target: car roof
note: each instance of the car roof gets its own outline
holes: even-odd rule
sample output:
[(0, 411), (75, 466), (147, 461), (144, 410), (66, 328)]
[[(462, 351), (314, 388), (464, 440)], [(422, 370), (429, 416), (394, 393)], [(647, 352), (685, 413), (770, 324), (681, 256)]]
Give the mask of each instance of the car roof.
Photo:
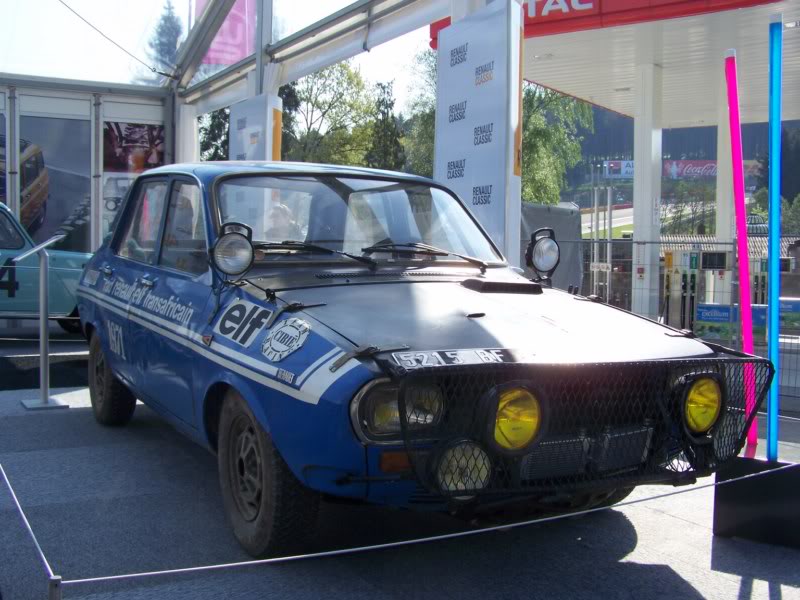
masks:
[(429, 185), (435, 183), (430, 179), (405, 173), (362, 167), (291, 162), (249, 161), (208, 161), (210, 162), (172, 164), (146, 171), (146, 175), (165, 174), (186, 174), (193, 175), (207, 183), (219, 176), (238, 173), (245, 174), (262, 173), (266, 175), (323, 175), (384, 177)]

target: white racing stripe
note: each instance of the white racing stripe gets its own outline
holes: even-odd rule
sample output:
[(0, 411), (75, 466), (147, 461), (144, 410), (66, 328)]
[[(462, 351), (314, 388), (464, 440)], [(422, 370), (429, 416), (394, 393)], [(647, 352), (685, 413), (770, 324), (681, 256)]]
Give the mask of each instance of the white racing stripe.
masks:
[[(77, 293), (86, 296), (115, 313), (180, 344), (185, 347), (234, 372), (298, 400), (312, 404), (317, 404), (323, 392), (337, 380), (359, 364), (357, 360), (352, 359), (334, 373), (330, 373), (330, 365), (343, 353), (340, 349), (335, 348), (313, 364), (316, 364), (330, 355), (332, 356), (311, 376), (306, 375), (311, 371), (311, 366), (301, 375), (307, 378), (299, 390), (269, 378), (251, 369), (225, 358), (217, 353), (223, 351), (227, 355), (267, 373), (277, 373), (276, 367), (255, 360), (243, 354), (216, 344), (212, 344), (217, 352), (213, 352), (202, 343), (200, 335), (184, 327), (176, 325), (144, 311), (128, 306), (123, 303), (81, 286)], [(175, 331), (186, 334), (176, 336)], [(147, 317), (143, 319), (140, 314)]]
[(328, 352), (319, 358), (301, 373), (296, 382), (297, 386), (302, 386), (303, 382), (310, 376), (312, 372), (324, 362), (336, 355), (343, 353), (338, 347), (334, 347)]

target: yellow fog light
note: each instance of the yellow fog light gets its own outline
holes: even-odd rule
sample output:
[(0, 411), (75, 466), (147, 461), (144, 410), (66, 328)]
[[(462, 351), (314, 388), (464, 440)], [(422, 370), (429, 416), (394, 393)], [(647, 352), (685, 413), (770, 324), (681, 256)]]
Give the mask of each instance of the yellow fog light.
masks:
[(722, 394), (718, 382), (714, 379), (706, 377), (695, 380), (692, 384), (686, 397), (685, 406), (685, 416), (687, 427), (694, 433), (706, 433), (716, 422), (720, 413), (722, 401)]
[(523, 388), (512, 388), (500, 393), (494, 431), (495, 442), (501, 447), (508, 450), (520, 450), (532, 442), (538, 433), (541, 425), (541, 410), (540, 403), (531, 392)]

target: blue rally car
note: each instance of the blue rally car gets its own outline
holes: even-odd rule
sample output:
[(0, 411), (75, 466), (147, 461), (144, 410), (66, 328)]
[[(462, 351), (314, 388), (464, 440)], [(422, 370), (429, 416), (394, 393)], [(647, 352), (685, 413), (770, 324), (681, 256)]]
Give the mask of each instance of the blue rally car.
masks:
[(205, 163), (160, 167), (139, 177), (130, 189), (115, 231), (87, 264), (79, 288), (79, 313), (90, 347), (89, 378), (95, 419), (109, 426), (130, 421), (137, 397), (217, 455), (222, 496), (235, 536), (246, 550), (257, 556), (293, 550), (313, 531), (319, 498), (332, 496), (376, 503), (468, 513), (517, 503), (531, 510), (557, 511), (616, 503), (640, 483), (684, 484), (709, 474), (741, 450), (746, 429), (765, 395), (773, 371), (769, 362), (697, 340), (693, 336), (603, 304), (602, 300), (552, 289), (548, 280), (559, 264), (559, 247), (552, 229), (533, 233), (525, 258), (534, 278), (510, 266), (454, 193), (428, 179), (367, 169), (280, 163)]

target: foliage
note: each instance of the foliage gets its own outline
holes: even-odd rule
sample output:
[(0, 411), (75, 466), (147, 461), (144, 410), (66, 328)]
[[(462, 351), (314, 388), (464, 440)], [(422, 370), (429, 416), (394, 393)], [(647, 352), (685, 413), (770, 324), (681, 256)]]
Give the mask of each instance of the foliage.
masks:
[(359, 71), (353, 68), (349, 62), (340, 62), (303, 78), (296, 83), (296, 90), (299, 103), (295, 128), (296, 143), (287, 157), (293, 160), (308, 162), (320, 162), (363, 165), (370, 138), (371, 122), (374, 114), (372, 98)]
[(376, 83), (375, 111), (376, 117), (372, 125), (372, 130), (370, 142), (365, 158), (366, 165), (373, 168), (379, 168), (391, 170), (402, 170), (405, 160), (403, 147), (400, 141), (401, 133), (397, 118), (393, 112), (395, 102), (392, 89), (394, 84), (390, 83)]
[(300, 105), (300, 101), (297, 92), (297, 82), (292, 82), (280, 87), (278, 94), (282, 100), (283, 109), (282, 112), (282, 137), (281, 144), (282, 156), (288, 155), (291, 151), (296, 140), (294, 132), (296, 121), (296, 114)]
[(228, 160), (229, 152), (229, 127), (230, 109), (223, 108), (204, 115), (200, 119), (199, 135), (201, 160), (208, 161)]
[[(800, 129), (789, 130), (784, 128), (781, 135), (781, 196), (788, 198), (796, 198), (800, 193), (800, 171), (797, 167), (800, 162)], [(759, 159), (760, 167), (760, 172), (758, 180), (758, 187), (769, 188), (769, 158), (768, 154)]]
[(581, 161), (581, 129), (592, 129), (592, 113), (590, 105), (541, 86), (525, 83), (523, 93), (522, 178), (522, 201), (550, 204), (559, 203), (561, 189), (565, 183), (566, 170)]
[(430, 49), (426, 49), (415, 56), (415, 65), (418, 78), (415, 87), (415, 93), (412, 97), (410, 105), (411, 115), (404, 123), (404, 129), (405, 136), (402, 140), (406, 158), (405, 171), (428, 177), (433, 177), (434, 138), (435, 126), (435, 112), (436, 102), (435, 93), (437, 81), (436, 66), (436, 53)]
[[(148, 43), (147, 56), (153, 67), (162, 72), (170, 73), (174, 70), (178, 47), (183, 31), (181, 22), (176, 14), (171, 0), (167, 0), (155, 30)], [(154, 73), (150, 73), (136, 78), (140, 83), (156, 85), (161, 84), (161, 76)]]

